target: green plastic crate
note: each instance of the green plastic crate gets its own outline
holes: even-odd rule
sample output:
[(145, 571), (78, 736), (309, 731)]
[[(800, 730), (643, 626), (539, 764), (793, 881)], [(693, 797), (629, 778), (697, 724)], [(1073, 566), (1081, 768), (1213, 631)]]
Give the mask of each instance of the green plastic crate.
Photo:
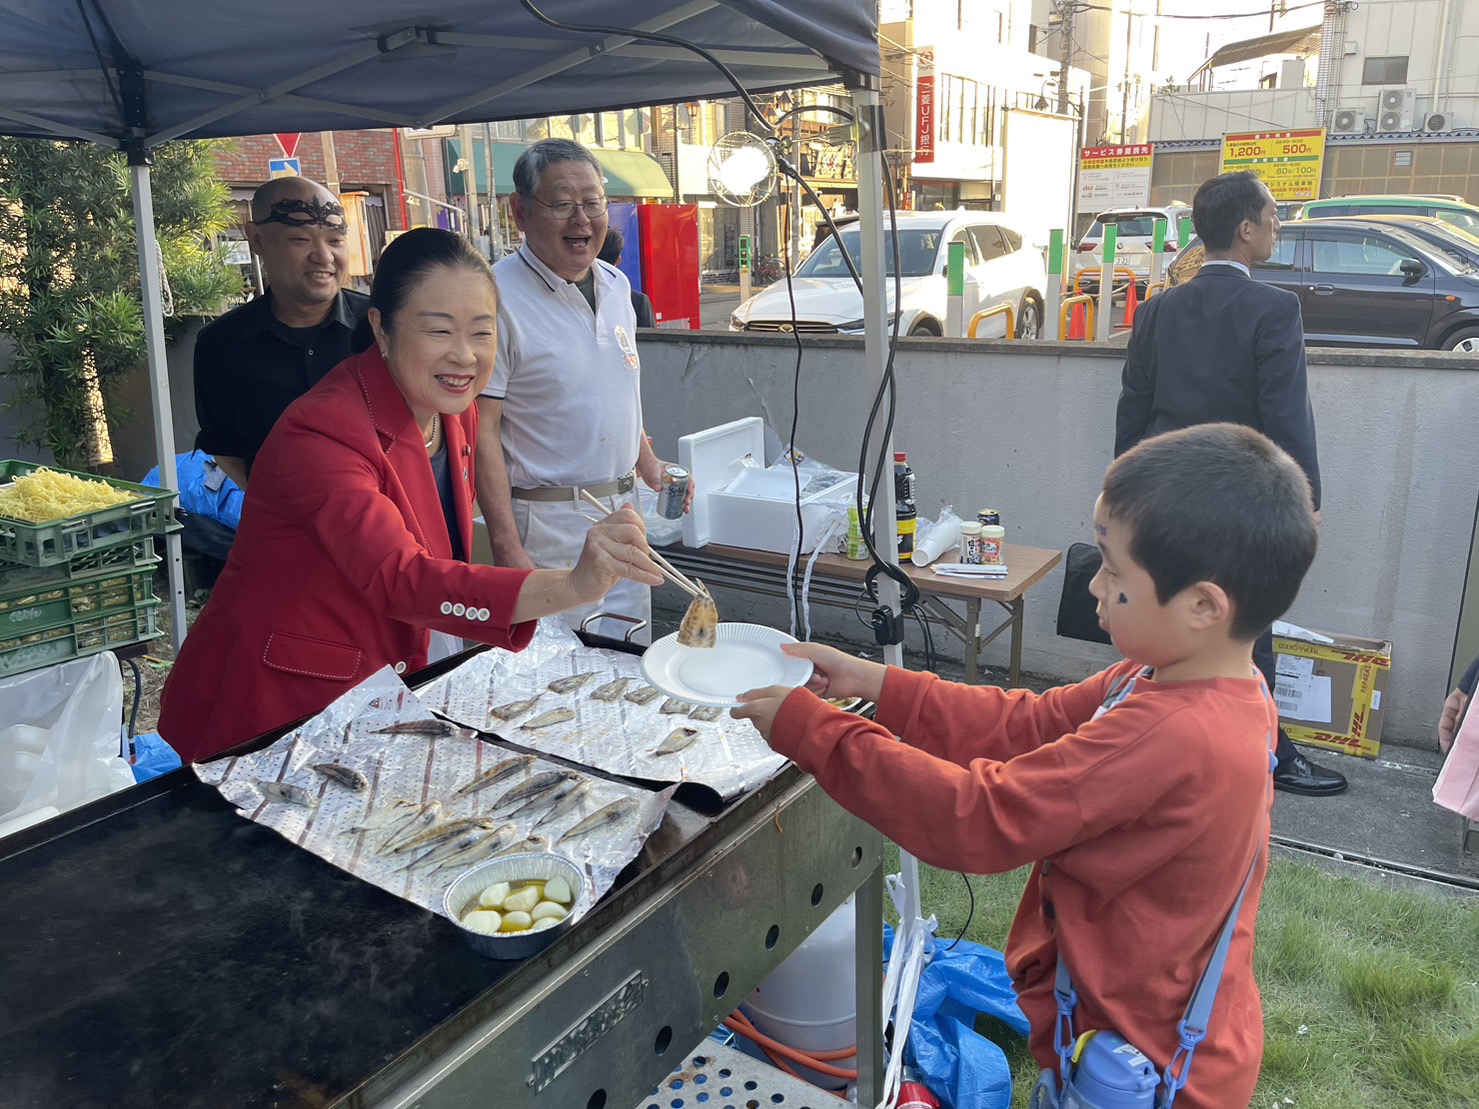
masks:
[(7, 640), (32, 628), (50, 628), (131, 609), (155, 599), (153, 591), (154, 568), (151, 566), (126, 572), (104, 572), (90, 579), (56, 584), (40, 589), (23, 589), (12, 592), (0, 592), (0, 641)]
[(29, 628), (20, 636), (5, 635), (0, 641), (0, 677), (17, 674), (107, 650), (149, 640), (158, 636), (157, 615), (159, 601), (155, 599), (118, 613), (97, 616), (48, 628)]
[(66, 562), (47, 567), (40, 567), (0, 562), (0, 598), (31, 592), (43, 591), (73, 582), (80, 582), (107, 575), (125, 573), (131, 570), (157, 567), (162, 560), (155, 552), (154, 539), (150, 537), (130, 543), (96, 549)]
[[(35, 524), (0, 516), (0, 561), (43, 567), (58, 565), (99, 548), (134, 542), (143, 537), (166, 534), (176, 529), (173, 491), (49, 466), (57, 473), (103, 482), (115, 488), (136, 494), (139, 499), (96, 511), (39, 524)], [(36, 463), (18, 460), (2, 460), (0, 464), (0, 484), (44, 467)]]

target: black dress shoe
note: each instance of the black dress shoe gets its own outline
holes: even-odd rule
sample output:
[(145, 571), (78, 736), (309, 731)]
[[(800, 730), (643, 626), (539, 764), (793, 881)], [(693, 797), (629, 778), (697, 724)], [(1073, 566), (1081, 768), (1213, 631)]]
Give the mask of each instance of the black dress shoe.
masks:
[(1342, 793), (1349, 787), (1346, 778), (1338, 772), (1313, 763), (1301, 753), (1278, 763), (1273, 773), (1274, 788), (1285, 792), (1313, 796), (1327, 796)]

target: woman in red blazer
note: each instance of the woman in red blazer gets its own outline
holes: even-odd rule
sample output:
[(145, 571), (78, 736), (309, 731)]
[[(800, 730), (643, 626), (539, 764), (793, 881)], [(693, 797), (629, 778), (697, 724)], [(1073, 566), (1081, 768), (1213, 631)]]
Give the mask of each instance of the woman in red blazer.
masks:
[(425, 666), (430, 628), (516, 650), (528, 645), (537, 619), (600, 598), (623, 576), (654, 585), (662, 581), (649, 557), (640, 518), (628, 507), (592, 527), (579, 563), (571, 571), (498, 569), (461, 560), (471, 547), (474, 461), (478, 416), (473, 400), (489, 380), (496, 352), (496, 287), (487, 262), (456, 234), (420, 228), (397, 238), (383, 253), (373, 285), (369, 315), (377, 346), (342, 363), (283, 413), (257, 457), (237, 536), (226, 567), (184, 646), (163, 691), (160, 733), (188, 761), (196, 761), (317, 711), (388, 663), (400, 674)]

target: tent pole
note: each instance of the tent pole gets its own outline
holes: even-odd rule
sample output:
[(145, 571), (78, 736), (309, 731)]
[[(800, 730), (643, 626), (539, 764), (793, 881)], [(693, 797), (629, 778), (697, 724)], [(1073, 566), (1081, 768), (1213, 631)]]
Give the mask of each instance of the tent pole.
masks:
[[(130, 157), (130, 175), (141, 281), (141, 296), (148, 354), (148, 364), (155, 431), (155, 446), (160, 475), (160, 486), (178, 491), (174, 430), (163, 324), (160, 261), (158, 256), (153, 215), (150, 164)], [(173, 648), (178, 653), (186, 633), (184, 578), (180, 535), (177, 531), (166, 536), (165, 568), (168, 582)]]
[[(887, 206), (881, 161), (887, 148), (883, 109), (875, 78), (852, 74), (848, 78), (858, 130), (858, 167), (861, 269), (863, 278), (864, 353), (869, 398), (875, 396), (883, 381), (889, 349), (888, 289), (890, 278), (884, 266)], [(875, 549), (882, 558), (897, 565), (895, 495), (891, 472), (893, 445), (891, 433), (881, 443), (886, 469), (879, 484), (879, 495), (872, 505)], [(914, 857), (901, 850), (900, 855), (904, 900), (900, 908), (900, 926), (895, 939), (895, 952), (902, 952), (907, 935), (923, 918), (919, 889), (919, 865)], [(901, 610), (899, 585), (885, 574), (878, 579), (880, 603), (893, 611), (897, 620)], [(874, 1105), (883, 1093), (882, 1088), (864, 1091), (863, 1036), (859, 1035), (859, 1105)], [(884, 645), (884, 661), (891, 666), (903, 666), (902, 642)], [(896, 1030), (895, 1050), (901, 1050), (907, 1030)], [(874, 442), (868, 444), (867, 458), (879, 458)], [(874, 434), (883, 432), (881, 422)]]

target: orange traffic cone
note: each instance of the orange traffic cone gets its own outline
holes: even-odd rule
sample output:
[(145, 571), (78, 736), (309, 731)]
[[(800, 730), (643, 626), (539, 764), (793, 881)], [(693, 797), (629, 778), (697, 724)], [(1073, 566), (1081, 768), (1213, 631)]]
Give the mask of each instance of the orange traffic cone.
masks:
[(1069, 340), (1086, 340), (1086, 329), (1085, 306), (1081, 303), (1074, 306), (1071, 315), (1067, 338)]
[(1135, 314), (1138, 305), (1137, 284), (1133, 279), (1129, 284), (1126, 294), (1123, 322), (1123, 327), (1128, 328), (1132, 327)]

